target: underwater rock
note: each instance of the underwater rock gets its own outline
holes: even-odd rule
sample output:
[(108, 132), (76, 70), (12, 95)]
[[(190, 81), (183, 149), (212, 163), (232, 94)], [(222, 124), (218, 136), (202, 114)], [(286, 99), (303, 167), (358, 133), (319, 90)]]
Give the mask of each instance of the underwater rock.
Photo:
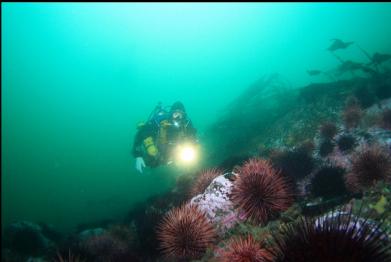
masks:
[(390, 148), (391, 146), (391, 132), (388, 130), (380, 128), (372, 128), (368, 130), (368, 132), (374, 139), (379, 144), (385, 147)]
[(60, 243), (63, 239), (64, 235), (59, 232), (54, 226), (55, 225), (43, 223), (38, 223), (40, 224), (43, 235), (44, 235), (51, 240), (56, 243)]
[(240, 216), (236, 211), (233, 204), (229, 198), (229, 196), (233, 187), (233, 182), (229, 178), (232, 173), (226, 173), (215, 178), (202, 194), (200, 194), (192, 198), (190, 202), (192, 204), (196, 204), (198, 208), (205, 212), (207, 218), (215, 224), (217, 228), (218, 234), (224, 234), (227, 230), (231, 228), (238, 222), (244, 221), (244, 217)]
[(82, 254), (82, 257), (87, 259), (87, 261), (101, 262), (112, 261), (138, 261), (138, 260), (134, 251), (136, 235), (137, 234), (135, 224), (119, 224), (112, 224), (107, 229), (97, 228), (85, 230), (78, 235), (78, 247), (72, 251), (76, 250), (78, 254)]
[(119, 259), (127, 254), (128, 250), (128, 244), (115, 236), (114, 236), (108, 232), (98, 235), (92, 236), (80, 243), (81, 247), (86, 253), (91, 260), (96, 262), (115, 261), (122, 261)]
[(4, 245), (8, 247), (11, 250), (24, 255), (29, 256), (39, 256), (43, 255), (49, 251), (50, 249), (54, 248), (55, 244), (43, 234), (42, 227), (35, 223), (27, 221), (20, 221), (15, 223), (10, 224), (5, 230), (4, 235)]
[(320, 144), (319, 146), (318, 153), (320, 156), (321, 157), (325, 157), (333, 152), (335, 145), (333, 141), (329, 140), (323, 140)]
[(366, 110), (367, 113), (373, 114), (377, 114), (381, 113), (384, 109), (391, 109), (391, 98), (387, 98), (389, 99), (386, 99), (379, 101), (379, 103), (373, 105), (367, 109)]
[(382, 112), (381, 119), (381, 126), (386, 129), (391, 130), (391, 109), (386, 109)]
[[(306, 202), (306, 201), (300, 203), (301, 211), (302, 209), (302, 214), (309, 217), (319, 215), (340, 205), (349, 200), (353, 196), (341, 196), (330, 199), (324, 200), (323, 198), (319, 197)], [(361, 195), (357, 192), (354, 196), (360, 197)]]
[(101, 235), (105, 233), (105, 229), (101, 228), (95, 228), (93, 229), (87, 229), (79, 233), (79, 235), (78, 235), (80, 240), (83, 241), (93, 236), (97, 236)]
[(25, 261), (28, 262), (45, 262), (48, 260), (43, 259), (45, 258), (37, 257), (30, 257)]

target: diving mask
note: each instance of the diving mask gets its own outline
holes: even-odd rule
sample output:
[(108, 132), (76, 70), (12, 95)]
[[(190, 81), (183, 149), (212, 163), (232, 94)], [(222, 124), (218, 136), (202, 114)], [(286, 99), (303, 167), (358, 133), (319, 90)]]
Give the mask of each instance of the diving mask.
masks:
[(175, 120), (179, 120), (183, 118), (184, 113), (182, 111), (178, 110), (176, 111), (174, 111), (172, 115), (173, 119)]

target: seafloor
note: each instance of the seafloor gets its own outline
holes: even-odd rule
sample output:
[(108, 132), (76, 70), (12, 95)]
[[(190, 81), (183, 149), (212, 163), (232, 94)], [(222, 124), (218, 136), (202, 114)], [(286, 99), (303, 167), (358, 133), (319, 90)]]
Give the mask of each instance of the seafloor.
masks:
[[(161, 195), (155, 196), (131, 209), (126, 217), (113, 221), (103, 221), (79, 226), (75, 231), (65, 235), (59, 233), (51, 226), (23, 220), (7, 227), (3, 236), (2, 261), (228, 261), (390, 261), (391, 215), (391, 72), (386, 68), (363, 76), (320, 84), (313, 84), (295, 90), (277, 74), (261, 79), (230, 104), (223, 115), (210, 127), (202, 138), (206, 159), (198, 171), (180, 174), (173, 190)], [(337, 260), (333, 252), (346, 260)], [(309, 254), (306, 258), (303, 251)]]

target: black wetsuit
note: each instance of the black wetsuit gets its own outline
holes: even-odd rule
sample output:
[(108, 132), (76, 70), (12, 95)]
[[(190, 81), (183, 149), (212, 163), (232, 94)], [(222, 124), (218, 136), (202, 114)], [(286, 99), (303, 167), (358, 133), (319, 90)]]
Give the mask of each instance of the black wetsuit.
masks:
[[(151, 120), (141, 127), (138, 130), (135, 136), (134, 141), (132, 153), (135, 158), (139, 157), (143, 157), (147, 166), (154, 167), (158, 166), (162, 164), (166, 164), (170, 157), (172, 146), (175, 145), (183, 139), (186, 139), (192, 141), (196, 141), (196, 130), (193, 126), (191, 120), (185, 117), (185, 118), (178, 127), (171, 120), (167, 119), (169, 125), (164, 127), (167, 131), (167, 135), (165, 139), (166, 143), (162, 144), (158, 143), (159, 139), (161, 127), (161, 123), (156, 123), (156, 121)], [(152, 137), (155, 145), (158, 149), (159, 154), (155, 157), (150, 156), (145, 150), (143, 143), (144, 139), (149, 138), (147, 137)]]

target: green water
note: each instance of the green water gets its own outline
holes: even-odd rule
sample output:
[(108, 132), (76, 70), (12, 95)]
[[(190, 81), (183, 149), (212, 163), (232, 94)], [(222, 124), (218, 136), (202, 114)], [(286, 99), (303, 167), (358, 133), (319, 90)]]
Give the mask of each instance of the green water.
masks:
[[(137, 123), (146, 119), (159, 100), (168, 105), (179, 99), (184, 103), (202, 142), (204, 131), (223, 112), (225, 107), (253, 82), (265, 75), (277, 72), (290, 82), (293, 88), (303, 86), (313, 81), (306, 73), (307, 69), (328, 69), (336, 66), (336, 59), (326, 51), (332, 38), (354, 41), (370, 52), (391, 53), (391, 3), (366, 4), (352, 3), (274, 4), (270, 3), (222, 4), (209, 3), (179, 4), (169, 3), (121, 4), (54, 3), (50, 4), (2, 3), (2, 226), (18, 220), (42, 221), (53, 224), (57, 229), (68, 230), (81, 223), (124, 216), (132, 205), (160, 192), (168, 191), (178, 173), (175, 169), (165, 167), (139, 175), (134, 168), (134, 160), (130, 154)], [(343, 52), (345, 57), (365, 62), (366, 58), (357, 48), (350, 48)], [(328, 81), (320, 76), (316, 81)]]

